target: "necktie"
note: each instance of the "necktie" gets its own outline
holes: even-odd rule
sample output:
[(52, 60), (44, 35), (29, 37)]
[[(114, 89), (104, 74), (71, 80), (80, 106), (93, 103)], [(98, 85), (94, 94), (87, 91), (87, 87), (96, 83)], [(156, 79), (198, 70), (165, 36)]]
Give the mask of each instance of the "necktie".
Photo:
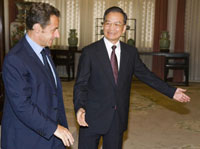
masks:
[(112, 47), (111, 60), (111, 64), (112, 68), (115, 81), (115, 84), (117, 84), (118, 74), (118, 67), (117, 58), (115, 53), (115, 49), (117, 48), (114, 44)]
[(47, 53), (48, 53), (46, 49), (43, 49), (41, 52), (44, 64), (44, 66), (47, 71), (52, 82), (54, 82), (55, 85), (55, 80), (52, 72), (49, 64), (47, 60)]

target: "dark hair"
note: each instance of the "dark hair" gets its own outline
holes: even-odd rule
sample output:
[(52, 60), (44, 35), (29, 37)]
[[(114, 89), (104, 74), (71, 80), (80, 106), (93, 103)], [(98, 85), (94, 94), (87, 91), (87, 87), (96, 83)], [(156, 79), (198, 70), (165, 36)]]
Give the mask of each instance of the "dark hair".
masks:
[(106, 16), (111, 12), (118, 12), (122, 14), (124, 18), (124, 24), (126, 24), (127, 19), (127, 15), (126, 14), (120, 7), (114, 6), (109, 8), (105, 11), (104, 15), (104, 19), (103, 17), (104, 21), (105, 21)]
[(36, 3), (32, 3), (29, 10), (28, 9), (26, 20), (26, 26), (28, 30), (32, 30), (33, 25), (37, 23), (38, 23), (43, 27), (41, 28), (45, 28), (49, 23), (51, 14), (52, 15), (54, 15), (58, 17), (60, 16), (60, 13), (58, 9), (54, 7), (49, 4), (45, 3), (38, 2)]

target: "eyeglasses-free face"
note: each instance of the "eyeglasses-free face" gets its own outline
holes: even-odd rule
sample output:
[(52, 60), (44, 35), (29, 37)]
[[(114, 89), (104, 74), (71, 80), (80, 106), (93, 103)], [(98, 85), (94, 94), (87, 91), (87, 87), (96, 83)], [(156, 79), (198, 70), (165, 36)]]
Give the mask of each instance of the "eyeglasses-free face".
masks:
[(50, 23), (44, 28), (41, 27), (40, 31), (40, 35), (38, 39), (39, 44), (44, 47), (49, 46), (51, 46), (53, 42), (53, 41), (55, 38), (59, 38), (60, 36), (58, 29), (59, 25), (59, 18), (57, 16), (53, 15), (51, 16), (50, 17)]
[(118, 12), (111, 12), (106, 15), (105, 20), (103, 25), (104, 35), (108, 40), (114, 44), (119, 40), (120, 36), (124, 33), (126, 29), (126, 25), (124, 23), (124, 18), (122, 14)]

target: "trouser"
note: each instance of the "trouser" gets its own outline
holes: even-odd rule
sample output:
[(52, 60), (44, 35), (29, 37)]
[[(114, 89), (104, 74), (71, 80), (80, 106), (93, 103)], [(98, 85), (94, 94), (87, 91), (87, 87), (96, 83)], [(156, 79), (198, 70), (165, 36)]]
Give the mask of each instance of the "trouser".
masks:
[(108, 132), (105, 133), (107, 134), (98, 134), (87, 130), (87, 128), (85, 128), (81, 127), (79, 131), (79, 142), (78, 149), (98, 149), (99, 141), (102, 136), (103, 138), (103, 149), (122, 149), (123, 136), (123, 132), (120, 132), (119, 127), (119, 118), (116, 112), (115, 112), (113, 120), (110, 128)]

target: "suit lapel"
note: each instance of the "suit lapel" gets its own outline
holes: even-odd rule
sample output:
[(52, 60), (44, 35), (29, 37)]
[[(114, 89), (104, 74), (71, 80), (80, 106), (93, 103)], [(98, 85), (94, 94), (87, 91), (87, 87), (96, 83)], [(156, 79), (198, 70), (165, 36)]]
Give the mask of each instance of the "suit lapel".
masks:
[(101, 63), (102, 63), (102, 67), (106, 75), (108, 76), (109, 80), (111, 80), (111, 82), (114, 86), (115, 88), (116, 86), (113, 74), (112, 68), (108, 54), (105, 44), (102, 38), (98, 43), (97, 48), (98, 48), (97, 51), (96, 55)]
[(128, 73), (126, 72), (130, 70), (127, 69), (129, 58), (129, 54), (128, 54), (124, 44), (121, 42), (120, 41), (121, 50), (120, 65), (119, 73), (118, 74), (118, 86), (122, 85), (121, 84), (121, 81), (122, 83), (124, 78), (125, 80), (124, 74)]

